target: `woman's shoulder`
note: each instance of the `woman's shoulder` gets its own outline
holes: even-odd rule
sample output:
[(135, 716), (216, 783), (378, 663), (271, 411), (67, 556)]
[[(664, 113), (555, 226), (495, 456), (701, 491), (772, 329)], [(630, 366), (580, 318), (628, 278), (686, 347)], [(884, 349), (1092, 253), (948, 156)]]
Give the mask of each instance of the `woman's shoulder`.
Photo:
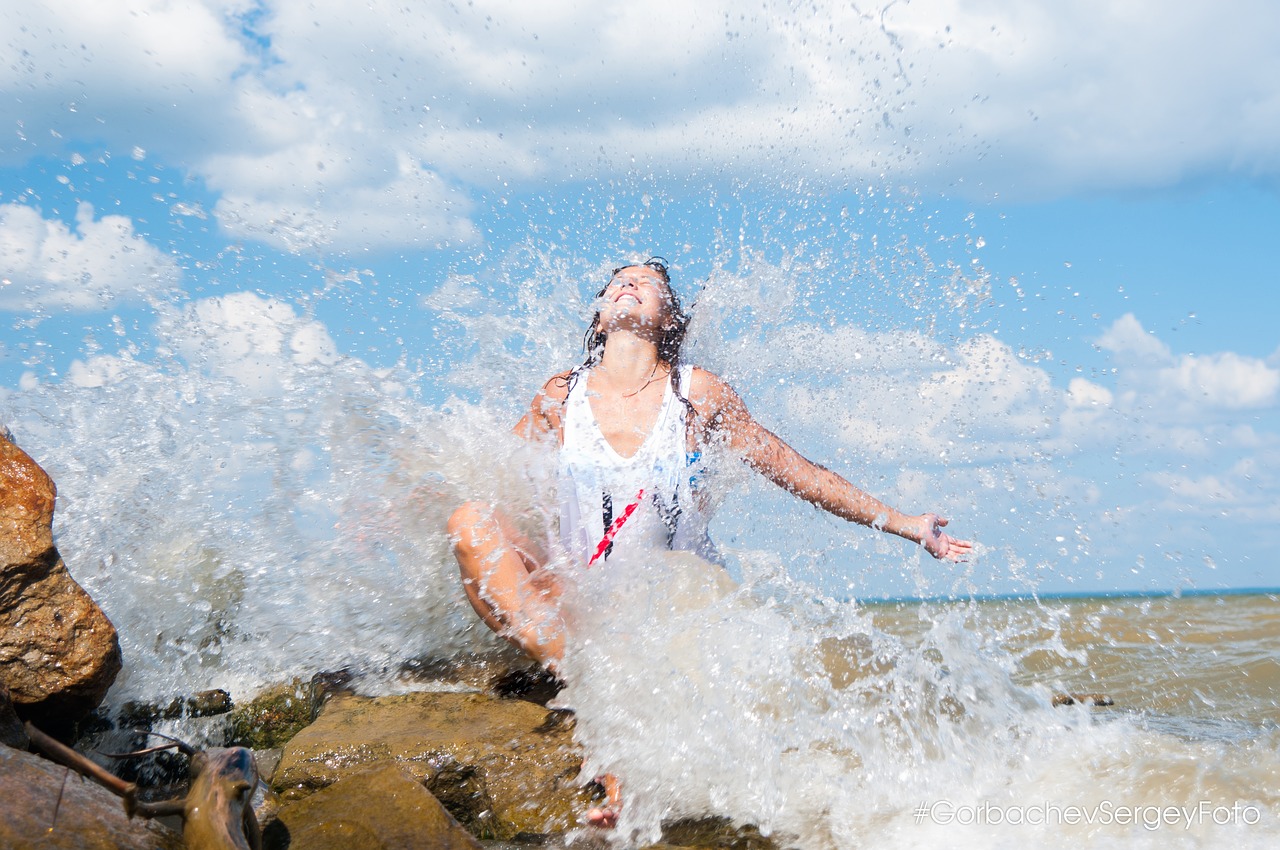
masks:
[(715, 394), (731, 389), (729, 385), (723, 378), (707, 369), (697, 365), (689, 367), (689, 392), (701, 395)]
[(738, 398), (728, 382), (715, 373), (699, 366), (692, 366), (690, 370), (689, 385), (686, 393), (690, 402), (704, 414), (720, 410), (727, 403)]
[(539, 391), (539, 395), (543, 398), (558, 401), (562, 401), (566, 399), (574, 380), (577, 369), (569, 369), (552, 376), (543, 384)]

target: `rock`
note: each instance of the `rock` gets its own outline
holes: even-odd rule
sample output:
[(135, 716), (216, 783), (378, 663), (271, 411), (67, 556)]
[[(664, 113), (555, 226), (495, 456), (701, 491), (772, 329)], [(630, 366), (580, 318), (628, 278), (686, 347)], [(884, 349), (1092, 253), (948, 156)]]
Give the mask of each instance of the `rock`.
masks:
[(496, 696), (509, 699), (523, 699), (545, 707), (565, 687), (565, 683), (549, 671), (541, 668), (534, 669), (516, 669), (491, 679), (490, 687)]
[(447, 683), (473, 690), (490, 692), (504, 698), (519, 698), (545, 706), (565, 685), (552, 674), (536, 664), (531, 666), (528, 658), (509, 648), (499, 650), (485, 653), (466, 653), (450, 657), (420, 657), (404, 662), (401, 667), (401, 675), (404, 680), (437, 685)]
[(1107, 707), (1114, 706), (1114, 700), (1105, 694), (1057, 694), (1051, 699), (1054, 707), (1075, 705), (1077, 703), (1094, 707)]
[(4, 813), (0, 820), (0, 848), (65, 848), (69, 850), (181, 850), (183, 842), (177, 833), (154, 822), (127, 818), (121, 800), (99, 786), (60, 766), (32, 754), (0, 746), (0, 792)]
[(735, 850), (777, 850), (778, 844), (760, 833), (756, 826), (735, 826), (728, 818), (714, 817), (682, 819), (663, 823), (663, 840), (666, 845), (678, 847)]
[(370, 765), (397, 764), (425, 786), (472, 834), (484, 839), (504, 840), (558, 833), (579, 825), (578, 816), (593, 804), (591, 794), (578, 783), (582, 756), (572, 741), (572, 721), (567, 712), (552, 712), (523, 700), (503, 700), (476, 693), (418, 693), (372, 699), (348, 695), (336, 695), (322, 710), (316, 722), (299, 732), (288, 744), (271, 782), (286, 800), (301, 798)]
[(256, 760), (259, 766), (260, 774), (264, 781), (268, 781), (274, 773), (280, 762), (283, 752), (282, 748), (269, 748), (265, 749), (257, 749), (253, 751)]
[(18, 714), (57, 734), (67, 734), (74, 724), (99, 705), (122, 666), (117, 633), (102, 611), (71, 577), (52, 542), (52, 521), (56, 492), (53, 482), (39, 465), (9, 440), (0, 438), (0, 681), (9, 687)]
[(118, 717), (122, 726), (130, 727), (149, 728), (156, 720), (163, 719), (171, 720), (186, 717), (197, 718), (224, 714), (232, 710), (233, 704), (229, 694), (222, 689), (213, 689), (199, 692), (187, 698), (174, 698), (166, 705), (128, 701), (121, 706)]
[(56, 496), (56, 489), (52, 480), (34, 460), (9, 440), (0, 435), (0, 563), (19, 566), (33, 561), (52, 547), (52, 520)]
[(323, 699), (323, 690), (317, 687), (316, 679), (307, 682), (299, 678), (289, 683), (268, 688), (248, 703), (235, 709), (232, 713), (229, 744), (259, 750), (272, 749), (281, 747), (316, 718)]
[(13, 707), (8, 688), (0, 681), (0, 744), (20, 749), (26, 749), (29, 745), (29, 739), (23, 727), (22, 721), (18, 717)]
[(424, 787), (398, 765), (383, 763), (354, 772), (321, 791), (281, 809), (277, 818), (264, 831), (264, 850), (291, 848), (310, 850), (389, 850), (425, 848), (436, 850), (481, 850), (481, 846)]

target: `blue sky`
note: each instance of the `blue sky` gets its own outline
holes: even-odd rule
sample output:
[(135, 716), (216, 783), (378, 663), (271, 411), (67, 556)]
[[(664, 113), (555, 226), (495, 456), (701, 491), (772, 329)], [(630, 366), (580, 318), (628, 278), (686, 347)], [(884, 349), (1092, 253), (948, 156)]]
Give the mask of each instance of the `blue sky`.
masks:
[[(68, 2), (0, 4), (6, 64), (0, 78), (0, 418), (22, 419), (23, 395), (39, 384), (110, 381), (105, 356), (153, 357), (182, 345), (163, 337), (163, 312), (247, 292), (258, 300), (222, 301), (218, 332), (253, 341), (269, 298), (312, 322), (314, 348), (379, 369), (402, 364), (417, 374), (415, 391), (432, 406), (460, 389), (453, 370), (550, 327), (565, 340), (534, 347), (485, 399), (501, 408), (573, 353), (571, 333), (589, 289), (615, 257), (664, 253), (709, 312), (695, 338), (700, 359), (736, 380), (761, 418), (816, 457), (870, 474), (869, 488), (905, 505), (941, 505), (993, 547), (969, 577), (981, 591), (1025, 587), (1012, 561), (1042, 565), (1038, 587), (1061, 590), (1274, 585), (1280, 533), (1280, 291), (1273, 255), (1280, 215), (1280, 10), (1268, 2), (1116, 3), (914, 2), (875, 7), (665, 2), (372, 4), (121, 0), (88, 7)], [(517, 319), (525, 337), (469, 340), (493, 318)], [(893, 593), (909, 578), (871, 573), (858, 578)], [(747, 366), (737, 345), (754, 342), (768, 350)], [(519, 300), (526, 291), (569, 307)], [(839, 533), (818, 521), (814, 539)]]

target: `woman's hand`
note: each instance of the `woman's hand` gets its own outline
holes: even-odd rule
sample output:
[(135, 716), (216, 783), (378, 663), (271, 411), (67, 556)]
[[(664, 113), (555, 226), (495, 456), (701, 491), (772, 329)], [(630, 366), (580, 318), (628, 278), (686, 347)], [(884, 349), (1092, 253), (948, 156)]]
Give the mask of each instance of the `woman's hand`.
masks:
[(920, 536), (919, 541), (933, 557), (940, 560), (961, 561), (971, 552), (973, 545), (971, 541), (958, 540), (944, 533), (941, 529), (948, 524), (948, 520), (935, 514), (928, 513), (920, 516)]

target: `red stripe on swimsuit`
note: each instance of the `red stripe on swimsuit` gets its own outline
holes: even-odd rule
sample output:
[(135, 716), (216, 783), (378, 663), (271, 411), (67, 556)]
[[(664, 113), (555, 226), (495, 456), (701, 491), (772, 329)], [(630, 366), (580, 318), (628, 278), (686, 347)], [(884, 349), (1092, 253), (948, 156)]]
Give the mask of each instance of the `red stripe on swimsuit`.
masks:
[(594, 564), (609, 548), (618, 532), (628, 519), (640, 505), (645, 492), (643, 488), (638, 492), (634, 501), (630, 503), (605, 531), (593, 555), (588, 562), (588, 566)]

